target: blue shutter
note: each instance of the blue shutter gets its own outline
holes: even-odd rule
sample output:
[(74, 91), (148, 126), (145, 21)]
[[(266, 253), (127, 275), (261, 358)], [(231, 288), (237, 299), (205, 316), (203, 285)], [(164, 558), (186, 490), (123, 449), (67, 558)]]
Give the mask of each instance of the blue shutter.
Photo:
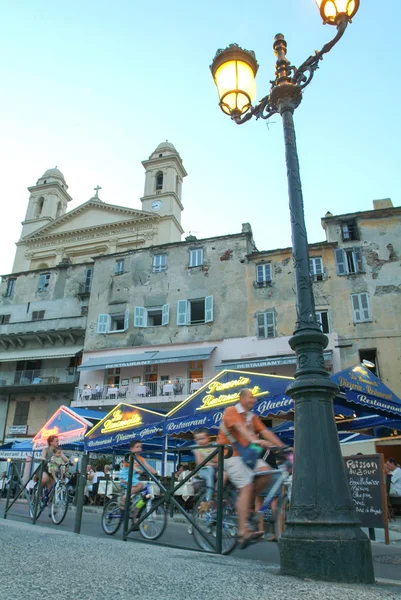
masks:
[(169, 312), (170, 306), (169, 304), (165, 304), (162, 308), (162, 326), (167, 325), (169, 322)]
[(134, 308), (134, 327), (146, 327), (145, 318), (145, 308), (136, 306)]
[(363, 315), (363, 320), (368, 322), (371, 318), (370, 306), (369, 301), (369, 297), (367, 293), (361, 293), (360, 296), (360, 303)]
[(186, 300), (179, 300), (177, 303), (177, 325), (186, 325), (188, 322), (188, 301)]
[(354, 261), (356, 269), (356, 272), (363, 272), (363, 265), (361, 248), (359, 247), (354, 247), (353, 249), (354, 257)]
[(129, 310), (127, 310), (125, 311), (124, 320), (124, 331), (126, 331), (128, 329), (129, 325)]
[(213, 320), (213, 296), (209, 296), (205, 297), (205, 323), (212, 322)]
[(275, 332), (276, 328), (275, 327), (275, 315), (273, 311), (268, 311), (265, 313), (266, 317), (267, 337), (270, 338), (275, 337), (276, 333)]
[(358, 294), (353, 294), (355, 295), (351, 295), (352, 305), (354, 318), (354, 322), (358, 322), (362, 321), (361, 316), (360, 299)]
[(347, 273), (346, 262), (346, 257), (344, 251), (341, 249), (336, 249), (335, 252), (336, 268), (338, 276), (339, 275), (344, 275)]
[(260, 338), (265, 338), (267, 337), (267, 333), (265, 323), (265, 315), (264, 313), (261, 313), (257, 314), (257, 337)]
[(107, 314), (100, 314), (98, 315), (97, 328), (97, 333), (108, 333), (110, 326), (110, 316)]

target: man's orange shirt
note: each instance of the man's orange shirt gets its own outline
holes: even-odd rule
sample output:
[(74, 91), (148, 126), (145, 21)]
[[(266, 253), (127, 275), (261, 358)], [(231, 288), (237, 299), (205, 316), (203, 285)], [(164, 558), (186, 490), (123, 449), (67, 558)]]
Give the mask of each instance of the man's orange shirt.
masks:
[[(223, 421), (224, 425), (229, 432), (238, 443), (245, 447), (249, 445), (249, 443), (233, 426), (240, 423), (249, 428), (246, 421), (245, 412), (239, 413), (235, 406), (227, 407), (223, 414)], [(267, 429), (259, 418), (253, 414), (252, 417), (252, 428), (256, 435)], [(231, 443), (220, 429), (217, 439), (217, 444), (226, 444), (230, 445)], [(233, 456), (239, 456), (239, 453), (234, 448)]]

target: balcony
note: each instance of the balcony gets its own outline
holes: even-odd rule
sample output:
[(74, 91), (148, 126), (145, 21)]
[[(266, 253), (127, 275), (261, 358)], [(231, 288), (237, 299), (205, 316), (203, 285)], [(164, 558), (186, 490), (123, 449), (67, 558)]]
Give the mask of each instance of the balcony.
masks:
[(146, 382), (124, 385), (107, 385), (91, 387), (89, 386), (79, 386), (75, 388), (74, 395), (74, 399), (71, 405), (72, 407), (109, 406), (117, 405), (121, 402), (125, 402), (129, 404), (156, 405), (163, 409), (163, 404), (166, 409), (184, 400), (191, 394), (197, 391), (207, 381), (199, 378), (193, 379), (181, 380), (177, 382), (158, 381)]
[(46, 319), (41, 319), (18, 322), (5, 323), (0, 325), (0, 342), (7, 348), (9, 343), (12, 347), (20, 346), (24, 346), (24, 338), (34, 338), (42, 344), (45, 342), (53, 342), (64, 343), (66, 339), (76, 343), (76, 336), (83, 337), (86, 326), (87, 316), (74, 316)]
[(91, 282), (86, 282), (84, 283), (80, 283), (79, 286), (78, 290), (77, 295), (80, 299), (84, 299), (89, 297), (90, 296), (91, 288)]
[(30, 370), (23, 370), (15, 371), (12, 373), (8, 372), (4, 373), (0, 372), (0, 387), (5, 387), (10, 386), (17, 387), (36, 386), (34, 387), (65, 385), (75, 384), (78, 380), (79, 374), (76, 368), (66, 367), (68, 368), (53, 368)]

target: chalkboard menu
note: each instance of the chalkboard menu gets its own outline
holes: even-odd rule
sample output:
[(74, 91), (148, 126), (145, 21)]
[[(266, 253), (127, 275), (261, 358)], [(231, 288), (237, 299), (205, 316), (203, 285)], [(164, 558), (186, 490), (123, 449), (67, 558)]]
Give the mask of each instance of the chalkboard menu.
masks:
[(344, 457), (344, 462), (352, 499), (354, 503), (358, 518), (359, 518), (363, 527), (372, 528), (383, 528), (387, 530), (388, 525), (387, 518), (387, 502), (384, 477), (384, 462), (382, 454), (374, 454), (370, 455), (359, 455)]

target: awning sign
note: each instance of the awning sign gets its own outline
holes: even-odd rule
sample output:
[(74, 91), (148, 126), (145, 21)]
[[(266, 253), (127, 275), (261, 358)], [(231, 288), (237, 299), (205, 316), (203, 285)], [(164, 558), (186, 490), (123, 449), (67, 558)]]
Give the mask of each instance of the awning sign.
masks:
[(115, 407), (96, 425), (85, 435), (85, 447), (89, 450), (111, 448), (115, 446), (124, 445), (135, 439), (145, 440), (156, 436), (162, 433), (162, 421), (165, 415), (160, 413), (129, 404), (121, 403)]
[(60, 445), (62, 445), (76, 441), (82, 440), (85, 433), (91, 425), (91, 423), (78, 415), (71, 409), (65, 406), (61, 406), (45, 424), (32, 440), (34, 448), (42, 447), (47, 445), (47, 440), (50, 435), (58, 435)]

